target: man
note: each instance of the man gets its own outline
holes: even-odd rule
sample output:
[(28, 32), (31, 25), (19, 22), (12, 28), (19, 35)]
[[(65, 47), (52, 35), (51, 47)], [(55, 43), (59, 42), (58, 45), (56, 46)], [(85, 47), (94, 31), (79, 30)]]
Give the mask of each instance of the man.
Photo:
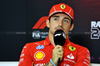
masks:
[[(69, 41), (68, 35), (69, 31), (71, 31), (72, 30), (74, 26), (73, 21), (74, 20), (73, 15), (73, 9), (69, 6), (63, 3), (61, 3), (56, 5), (55, 5), (51, 8), (48, 18), (46, 22), (46, 24), (49, 29), (49, 34), (45, 40), (37, 42), (29, 43), (26, 44), (23, 49), (21, 53), (19, 64), (19, 66), (44, 66), (42, 65), (51, 66), (58, 66), (56, 65), (63, 66), (89, 66), (90, 64), (90, 54), (87, 48), (80, 46)], [(57, 45), (54, 43), (54, 34), (56, 30), (60, 30), (59, 29), (64, 31), (66, 35), (66, 40), (64, 45), (63, 46)], [(58, 64), (58, 60), (60, 57), (60, 61)]]

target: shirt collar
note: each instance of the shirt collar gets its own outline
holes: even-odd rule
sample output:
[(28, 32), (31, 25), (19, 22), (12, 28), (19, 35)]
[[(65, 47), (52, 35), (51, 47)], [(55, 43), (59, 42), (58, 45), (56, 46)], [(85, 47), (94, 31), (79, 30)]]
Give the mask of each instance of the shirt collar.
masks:
[(70, 41), (68, 37), (65, 42), (64, 46), (69, 46), (71, 42)]
[(48, 45), (51, 44), (51, 43), (48, 36), (47, 37), (44, 42), (44, 45)]
[[(44, 42), (44, 45), (48, 45), (51, 44), (51, 43), (48, 36), (47, 37)], [(68, 37), (65, 42), (64, 46), (66, 46), (70, 45), (70, 41)]]

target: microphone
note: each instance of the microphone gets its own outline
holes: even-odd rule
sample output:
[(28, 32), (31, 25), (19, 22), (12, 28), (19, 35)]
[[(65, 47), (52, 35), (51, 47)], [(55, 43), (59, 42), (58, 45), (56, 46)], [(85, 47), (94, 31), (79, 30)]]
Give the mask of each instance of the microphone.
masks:
[(59, 29), (60, 30), (56, 30), (54, 34), (54, 41), (56, 45), (60, 45), (63, 46), (65, 44), (66, 36), (63, 30)]
[[(63, 30), (59, 29), (60, 30), (56, 30), (54, 34), (54, 39), (55, 45), (59, 45), (63, 46), (65, 44), (66, 36)], [(59, 57), (58, 63), (59, 65), (60, 59)]]

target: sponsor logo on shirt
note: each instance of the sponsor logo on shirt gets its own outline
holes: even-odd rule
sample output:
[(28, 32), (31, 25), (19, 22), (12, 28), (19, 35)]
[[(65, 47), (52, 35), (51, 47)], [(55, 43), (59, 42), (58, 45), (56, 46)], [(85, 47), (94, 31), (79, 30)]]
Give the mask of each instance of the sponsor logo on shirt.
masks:
[(70, 59), (74, 59), (74, 57), (72, 53), (71, 54), (66, 56)]
[(22, 58), (19, 60), (19, 64), (24, 61), (24, 58)]
[(87, 62), (89, 63), (91, 62), (86, 59), (83, 59)]
[(64, 5), (59, 6), (62, 8), (60, 9), (65, 9), (66, 6)]
[(90, 60), (90, 57), (87, 53), (87, 59)]
[(86, 62), (82, 62), (88, 66), (89, 66), (91, 65)]
[(75, 47), (71, 46), (69, 46), (69, 48), (71, 51), (75, 51), (77, 49)]
[(43, 49), (45, 47), (42, 45), (40, 45), (35, 48), (37, 49)]
[(25, 45), (23, 48), (27, 48)]
[(64, 64), (64, 66), (71, 66), (68, 64)]
[(70, 62), (75, 63), (75, 61), (70, 59), (64, 58), (65, 61), (69, 61)]
[[(64, 58), (65, 61), (68, 61), (74, 63), (76, 62), (74, 60), (75, 58), (71, 52), (68, 56), (67, 54), (67, 58)], [(65, 64), (65, 66), (66, 66), (66, 65)], [(70, 66), (70, 65), (69, 64), (69, 66)]]
[(45, 53), (42, 51), (37, 51), (36, 53), (35, 51), (34, 58), (37, 60), (35, 61), (42, 60), (43, 60), (45, 56)]
[(34, 66), (42, 66), (46, 64), (44, 63), (37, 63), (39, 64), (34, 64)]
[(25, 54), (21, 54), (20, 57), (23, 57), (24, 55)]

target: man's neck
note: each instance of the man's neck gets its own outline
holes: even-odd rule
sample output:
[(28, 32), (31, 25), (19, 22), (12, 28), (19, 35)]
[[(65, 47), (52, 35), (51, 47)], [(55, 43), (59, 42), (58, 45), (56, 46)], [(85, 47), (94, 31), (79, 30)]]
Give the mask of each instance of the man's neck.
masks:
[(49, 39), (51, 43), (55, 45), (54, 40), (54, 35), (49, 32)]

